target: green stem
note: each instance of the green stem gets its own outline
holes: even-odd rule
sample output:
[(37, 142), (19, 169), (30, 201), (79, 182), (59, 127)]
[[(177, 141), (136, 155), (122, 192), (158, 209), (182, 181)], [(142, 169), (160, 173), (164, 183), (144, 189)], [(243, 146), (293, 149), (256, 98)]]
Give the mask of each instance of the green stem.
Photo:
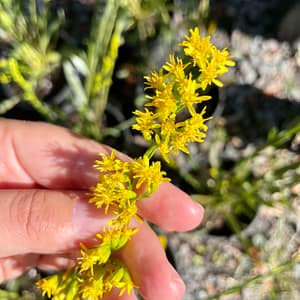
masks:
[(150, 160), (153, 156), (157, 150), (157, 145), (155, 144), (150, 147), (148, 149), (145, 153), (144, 156), (147, 156), (149, 159)]
[[(107, 2), (105, 9), (101, 18), (97, 12), (94, 14), (94, 19), (92, 24), (92, 28), (95, 28), (95, 31), (92, 31), (88, 47), (87, 61), (89, 69), (89, 74), (86, 80), (85, 87), (87, 98), (91, 97), (94, 82), (97, 69), (99, 65), (99, 61), (103, 60), (104, 56), (106, 55), (110, 39), (116, 22), (117, 14), (119, 7), (116, 1), (112, 0)], [(99, 6), (99, 3), (96, 4)]]
[[(95, 109), (96, 119), (99, 124), (101, 124), (103, 114), (107, 104), (110, 87), (112, 83), (111, 77), (112, 79), (115, 63), (118, 55), (118, 51), (121, 41), (121, 36), (126, 24), (127, 19), (127, 15), (125, 13), (121, 13), (116, 21), (115, 28), (113, 33), (111, 37), (111, 41), (110, 49), (107, 50), (106, 58), (110, 59), (112, 66), (104, 76), (104, 80), (103, 85), (100, 92), (96, 97), (95, 105)], [(117, 42), (116, 46), (113, 40), (114, 38)]]
[(205, 298), (205, 300), (214, 300), (218, 299), (223, 296), (237, 293), (241, 292), (244, 288), (252, 284), (260, 283), (260, 282), (269, 277), (274, 276), (283, 272), (289, 269), (294, 265), (295, 261), (292, 259), (272, 269), (267, 273), (262, 275), (258, 275), (254, 277), (247, 280), (241, 284), (227, 289), (221, 292), (209, 297)]
[(241, 235), (242, 229), (235, 215), (231, 213), (225, 213), (225, 217), (229, 225), (233, 231), (239, 239), (245, 250), (246, 252), (249, 248), (249, 241), (246, 239)]
[(180, 168), (177, 168), (177, 170), (182, 178), (197, 191), (201, 190), (201, 185), (200, 181), (191, 174)]

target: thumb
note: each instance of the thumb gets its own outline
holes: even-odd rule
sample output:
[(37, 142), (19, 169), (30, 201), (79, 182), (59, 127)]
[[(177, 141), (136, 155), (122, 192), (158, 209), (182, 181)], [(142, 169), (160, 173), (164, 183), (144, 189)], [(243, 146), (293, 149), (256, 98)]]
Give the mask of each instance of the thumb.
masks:
[(66, 252), (79, 247), (79, 241), (91, 240), (103, 227), (107, 222), (109, 217), (101, 210), (96, 208), (88, 203), (87, 198), (84, 192), (74, 191), (59, 191), (38, 189), (36, 190), (0, 190), (0, 218), (1, 222), (0, 231), (0, 257), (30, 253), (49, 254), (53, 253)]

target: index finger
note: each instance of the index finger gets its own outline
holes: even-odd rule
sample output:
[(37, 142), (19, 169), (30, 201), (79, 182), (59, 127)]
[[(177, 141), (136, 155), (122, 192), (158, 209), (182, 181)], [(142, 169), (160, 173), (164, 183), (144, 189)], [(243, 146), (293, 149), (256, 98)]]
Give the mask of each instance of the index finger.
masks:
[[(42, 187), (52, 189), (87, 189), (96, 182), (97, 178), (96, 174), (92, 167), (94, 161), (97, 157), (99, 152), (106, 154), (110, 152), (110, 148), (78, 135), (64, 128), (41, 122), (34, 122), (10, 120), (1, 119), (0, 122), (0, 139), (2, 143), (0, 150), (0, 188), (25, 188)], [(119, 153), (120, 159), (126, 159), (126, 156)]]

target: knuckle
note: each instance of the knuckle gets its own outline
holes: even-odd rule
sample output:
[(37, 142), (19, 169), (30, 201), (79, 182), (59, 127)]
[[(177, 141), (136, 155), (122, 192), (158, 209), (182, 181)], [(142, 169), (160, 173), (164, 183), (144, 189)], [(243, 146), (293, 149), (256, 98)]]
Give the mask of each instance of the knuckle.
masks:
[(45, 222), (46, 224), (47, 219), (44, 212), (44, 205), (46, 198), (46, 191), (39, 190), (37, 191), (33, 191), (27, 201), (27, 205), (25, 206), (24, 223), (24, 231), (27, 238), (36, 240), (40, 238), (43, 231)]
[(39, 239), (42, 235), (45, 230), (45, 224), (47, 224), (47, 214), (45, 214), (44, 204), (47, 196), (46, 191), (40, 190), (31, 191), (33, 190), (27, 192), (21, 191), (18, 195), (13, 209), (16, 214), (16, 221), (20, 230), (20, 234), (28, 241), (35, 241)]

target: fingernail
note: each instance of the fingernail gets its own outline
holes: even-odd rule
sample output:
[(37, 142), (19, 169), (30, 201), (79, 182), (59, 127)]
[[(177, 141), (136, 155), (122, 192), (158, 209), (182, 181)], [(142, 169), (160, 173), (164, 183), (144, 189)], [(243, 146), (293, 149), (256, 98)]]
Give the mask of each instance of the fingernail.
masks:
[(196, 202), (194, 202), (193, 205), (190, 206), (190, 212), (191, 216), (193, 216), (198, 217), (201, 222), (202, 219), (204, 214), (204, 210), (203, 206)]
[(159, 281), (158, 278), (151, 277), (143, 277), (143, 289), (139, 291), (145, 299), (154, 300), (158, 299), (163, 300), (170, 300), (168, 299), (177, 300), (181, 300), (184, 294), (185, 290), (185, 284), (179, 276), (177, 272), (173, 269), (170, 275), (166, 277), (161, 277)]
[(172, 277), (169, 288), (170, 288), (170, 292), (171, 292), (173, 296), (172, 299), (177, 300), (183, 299), (181, 298), (183, 297), (185, 290), (185, 285), (181, 278), (179, 277), (177, 273), (175, 273)]

